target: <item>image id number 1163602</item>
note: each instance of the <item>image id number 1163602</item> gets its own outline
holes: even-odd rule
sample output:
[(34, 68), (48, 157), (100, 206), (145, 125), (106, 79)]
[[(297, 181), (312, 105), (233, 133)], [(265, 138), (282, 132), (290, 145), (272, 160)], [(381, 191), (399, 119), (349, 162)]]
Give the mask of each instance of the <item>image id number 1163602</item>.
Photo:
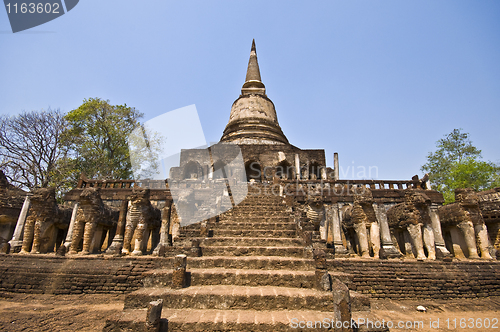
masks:
[(9, 3), (5, 4), (8, 14), (14, 13), (15, 14), (21, 13), (24, 14), (34, 14), (38, 13), (39, 14), (46, 13), (59, 14), (60, 6), (58, 2), (52, 4), (48, 3), (20, 3), (22, 4), (14, 3)]

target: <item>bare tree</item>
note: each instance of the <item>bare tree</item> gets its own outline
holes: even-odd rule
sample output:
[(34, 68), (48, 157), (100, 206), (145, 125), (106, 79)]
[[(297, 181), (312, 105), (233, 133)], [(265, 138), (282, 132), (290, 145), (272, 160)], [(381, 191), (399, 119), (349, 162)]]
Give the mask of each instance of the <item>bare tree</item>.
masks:
[(0, 115), (0, 167), (12, 184), (25, 189), (31, 189), (39, 187), (60, 186), (61, 177), (58, 163), (67, 157), (69, 150), (66, 140), (62, 134), (67, 127), (67, 122), (60, 110), (49, 110), (25, 112), (14, 116)]

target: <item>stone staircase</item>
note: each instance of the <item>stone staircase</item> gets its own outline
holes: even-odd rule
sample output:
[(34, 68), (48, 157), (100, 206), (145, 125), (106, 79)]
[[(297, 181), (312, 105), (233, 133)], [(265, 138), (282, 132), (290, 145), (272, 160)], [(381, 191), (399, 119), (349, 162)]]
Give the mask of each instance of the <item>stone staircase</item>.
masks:
[[(143, 320), (149, 302), (163, 299), (162, 319), (168, 319), (168, 331), (302, 331), (289, 325), (295, 321), (321, 321), (334, 318), (334, 306), (331, 292), (316, 290), (314, 262), (310, 253), (306, 255), (303, 241), (296, 235), (296, 226), (281, 197), (257, 194), (258, 186), (250, 186), (247, 198), (233, 209), (219, 216), (219, 220), (209, 226), (213, 231), (213, 237), (199, 238), (202, 257), (188, 257), (187, 262), (188, 287), (177, 289), (170, 288), (174, 279), (172, 267), (148, 271), (144, 275), (144, 287), (127, 295), (123, 313), (114, 321)], [(369, 310), (369, 298), (353, 294), (355, 310)], [(187, 239), (195, 239), (199, 233), (197, 225), (190, 225), (183, 230)], [(349, 274), (329, 272), (345, 283), (349, 283)], [(120, 331), (111, 327), (113, 322), (108, 321), (108, 331)]]

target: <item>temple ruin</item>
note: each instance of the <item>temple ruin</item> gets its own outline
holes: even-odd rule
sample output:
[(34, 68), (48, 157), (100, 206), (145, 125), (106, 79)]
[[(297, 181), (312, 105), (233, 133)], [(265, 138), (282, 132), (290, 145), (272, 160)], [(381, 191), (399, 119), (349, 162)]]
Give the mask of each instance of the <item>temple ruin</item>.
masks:
[[(123, 313), (107, 320), (104, 331), (193, 331), (290, 331), (290, 321), (286, 313), (293, 311), (316, 320), (328, 316), (341, 321), (369, 314), (371, 298), (468, 298), (500, 296), (500, 188), (478, 193), (470, 189), (456, 190), (456, 203), (443, 206), (443, 195), (432, 189), (427, 176), (401, 180), (367, 180), (339, 179), (339, 156), (334, 154), (334, 168), (327, 167), (324, 149), (301, 149), (289, 143), (279, 124), (275, 106), (268, 96), (260, 74), (255, 43), (253, 41), (246, 77), (239, 96), (231, 107), (228, 123), (219, 142), (206, 149), (182, 150), (179, 167), (171, 168), (168, 181), (101, 180), (87, 179), (83, 174), (76, 188), (67, 193), (61, 206), (57, 206), (50, 189), (26, 193), (10, 187), (2, 173), (0, 179), (0, 245), (4, 245), (1, 261), (6, 267), (27, 260), (35, 267), (42, 260), (50, 268), (34, 281), (28, 278), (29, 272), (2, 270), (1, 291), (65, 294), (118, 292), (127, 293)], [(233, 147), (238, 147), (244, 162), (243, 168), (232, 168)], [(59, 272), (57, 286), (51, 280), (51, 268)], [(85, 272), (77, 284), (71, 276), (93, 269), (92, 273)], [(69, 263), (64, 268), (59, 265), (62, 259)], [(233, 184), (245, 184), (242, 191)]]

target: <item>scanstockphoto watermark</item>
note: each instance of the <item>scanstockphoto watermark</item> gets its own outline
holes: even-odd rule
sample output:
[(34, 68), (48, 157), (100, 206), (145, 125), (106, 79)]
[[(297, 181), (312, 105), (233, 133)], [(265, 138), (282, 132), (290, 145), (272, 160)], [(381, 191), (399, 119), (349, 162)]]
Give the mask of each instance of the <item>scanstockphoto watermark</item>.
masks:
[(475, 330), (480, 329), (486, 331), (499, 329), (499, 318), (469, 318), (465, 317), (459, 318), (448, 318), (442, 319), (438, 318), (434, 319), (430, 318), (425, 320), (402, 320), (396, 321), (381, 319), (383, 320), (373, 320), (361, 317), (355, 320), (345, 321), (336, 320), (326, 317), (322, 320), (309, 321), (292, 317), (290, 321), (290, 327), (294, 329), (330, 329), (335, 328), (356, 329), (362, 326), (366, 329), (400, 329), (429, 331), (446, 328), (447, 329), (473, 329)]
[[(305, 161), (297, 169), (297, 166), (284, 161), (275, 166), (262, 166), (260, 162), (256, 161), (252, 161), (246, 166), (247, 177), (256, 181), (265, 180), (271, 180), (275, 175), (283, 179), (297, 179), (299, 178), (303, 180), (314, 179), (335, 179), (335, 171), (327, 166), (320, 166), (314, 161)], [(348, 167), (339, 166), (339, 174), (341, 178), (362, 179), (374, 179), (378, 178), (378, 167), (374, 165), (372, 166), (358, 165), (357, 166), (353, 160)]]
[(14, 33), (26, 30), (35, 27), (53, 20), (67, 13), (71, 10), (78, 4), (79, 0), (4, 0), (5, 9), (9, 19), (12, 31)]
[(258, 196), (321, 196), (325, 195), (330, 196), (361, 195), (363, 195), (367, 190), (366, 186), (354, 183), (348, 180), (338, 183), (330, 181), (318, 180), (314, 182), (306, 181), (297, 180), (285, 181), (279, 183), (265, 182), (261, 183), (255, 182), (250, 182), (250, 185), (255, 188), (247, 195)]

